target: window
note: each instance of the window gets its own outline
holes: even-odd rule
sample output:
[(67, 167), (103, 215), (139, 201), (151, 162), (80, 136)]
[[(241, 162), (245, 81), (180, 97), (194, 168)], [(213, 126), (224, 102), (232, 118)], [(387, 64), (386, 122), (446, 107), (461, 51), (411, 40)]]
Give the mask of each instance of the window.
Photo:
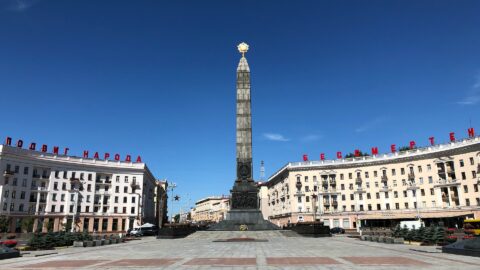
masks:
[(19, 165), (15, 166), (14, 171), (15, 173), (19, 173), (19, 166), (17, 166)]
[(419, 173), (422, 173), (422, 166), (418, 166), (417, 168)]
[(419, 184), (423, 184), (423, 177), (419, 177)]
[(404, 175), (405, 173), (405, 169), (403, 168), (401, 168), (401, 175)]
[(75, 199), (75, 194), (70, 194), (71, 196), (70, 195), (70, 200), (72, 203)]
[(27, 179), (23, 179), (22, 182), (22, 187), (26, 187), (27, 185)]
[(119, 193), (119, 186), (116, 186), (115, 189), (115, 193)]
[[(123, 197), (123, 203), (127, 203), (127, 197)], [(301, 201), (302, 200), (298, 201), (301, 202)], [(300, 196), (299, 198), (301, 198)]]
[(362, 193), (360, 193), (358, 194), (359, 200), (363, 200), (363, 197)]
[(84, 180), (84, 173), (80, 173), (80, 180)]
[(52, 201), (57, 201), (57, 195), (58, 194), (54, 193), (52, 195)]
[(379, 204), (377, 204), (377, 210), (381, 210), (381, 205)]
[(369, 178), (369, 173), (367, 172), (365, 172), (365, 178)]
[(351, 211), (355, 211), (355, 205), (351, 205)]
[(87, 187), (87, 191), (91, 191), (91, 184), (88, 184)]
[(371, 199), (371, 194), (369, 193), (367, 193), (367, 199)]
[(57, 178), (58, 180), (59, 176), (59, 171), (55, 171), (55, 175), (54, 173), (55, 178)]
[(386, 209), (389, 210), (390, 210), (390, 204), (388, 203), (386, 203)]
[(342, 195), (342, 201), (345, 201), (346, 199), (346, 197), (343, 193)]
[(425, 190), (423, 189), (421, 189), (421, 196), (425, 196)]
[(380, 193), (377, 192), (376, 195), (376, 199), (380, 199)]
[(88, 174), (88, 180), (90, 180), (91, 182), (92, 178), (92, 174)]
[(463, 180), (467, 179), (466, 178), (466, 173), (465, 172), (461, 172), (462, 181)]
[(56, 205), (52, 205), (51, 210), (51, 212), (55, 212)]
[(13, 186), (17, 186), (18, 179), (16, 178), (14, 178), (12, 184)]
[(25, 199), (25, 191), (21, 191), (20, 199)]
[(340, 180), (344, 180), (344, 174), (340, 174)]
[(305, 176), (304, 179), (305, 182), (308, 182), (308, 176)]
[(344, 184), (341, 184), (341, 190), (345, 190), (345, 188)]
[[(131, 199), (132, 203), (135, 203), (135, 197), (132, 197)], [(307, 202), (309, 201), (307, 198)], [(308, 199), (309, 196), (307, 196)]]
[(388, 192), (384, 192), (384, 195), (387, 200), (389, 197), (389, 196)]
[(434, 195), (434, 189), (432, 187), (430, 190), (430, 195)]
[[(306, 202), (310, 202), (310, 196), (306, 196)], [(132, 197), (132, 202), (134, 202), (135, 201), (135, 197)]]
[(375, 182), (375, 187), (378, 188), (379, 187), (378, 182)]
[(67, 179), (67, 171), (63, 171), (63, 179)]
[(309, 192), (310, 190), (309, 191), (309, 186), (305, 186), (305, 192)]
[(407, 191), (403, 191), (403, 196), (406, 197), (407, 197)]
[(85, 208), (85, 212), (88, 212), (86, 213), (90, 212), (90, 206), (86, 206)]
[(394, 198), (398, 198), (398, 192), (396, 191), (394, 191)]
[(69, 210), (70, 213), (73, 213), (74, 207), (73, 205), (70, 205)]
[(117, 213), (118, 209), (118, 207), (114, 207), (114, 213)]
[(433, 183), (433, 179), (432, 176), (429, 176), (428, 179), (428, 183), (431, 184)]
[(352, 179), (352, 173), (349, 173), (349, 179)]
[(395, 209), (398, 209), (396, 210), (400, 209), (399, 204), (400, 203), (395, 203)]
[(116, 183), (119, 183), (120, 181), (120, 176), (116, 176)]
[(370, 188), (369, 182), (366, 182), (366, 188)]
[(396, 174), (396, 173), (395, 169), (390, 170), (392, 171), (392, 176), (395, 176)]
[(128, 187), (124, 187), (124, 193), (128, 193)]
[(460, 166), (460, 167), (464, 167), (464, 161), (465, 160), (461, 159), (459, 160)]
[(122, 211), (123, 210), (122, 214), (123, 212), (125, 215), (126, 211), (126, 207), (123, 207)]
[(114, 202), (117, 203), (118, 203), (118, 196), (115, 196), (114, 198)]
[(475, 158), (471, 157), (469, 158), (470, 164), (470, 165), (474, 165), (474, 159)]
[(91, 196), (89, 195), (87, 195), (86, 200), (86, 202), (90, 202), (90, 200)]
[(479, 191), (478, 186), (479, 185), (474, 185), (474, 191), (477, 192)]
[(61, 205), (60, 208), (60, 212), (64, 212), (64, 205)]
[(23, 212), (24, 210), (24, 204), (20, 204), (19, 207), (19, 212)]
[(476, 171), (472, 171), (472, 177), (474, 178), (478, 177), (476, 175)]
[(374, 171), (374, 177), (375, 177), (379, 176), (377, 175), (377, 171)]
[(66, 190), (66, 183), (62, 183), (62, 190)]
[(354, 194), (350, 194), (350, 200), (354, 200)]
[(431, 171), (431, 165), (429, 164), (427, 164), (427, 171)]
[(24, 173), (23, 171), (24, 175), (28, 175), (29, 171), (29, 167), (24, 167)]
[[(313, 182), (317, 182), (317, 177), (315, 176), (313, 176)], [(133, 181), (135, 182), (136, 181), (136, 177), (133, 177)]]
[(397, 181), (395, 180), (393, 180), (393, 186), (396, 187), (397, 187)]
[(409, 207), (408, 202), (404, 202), (406, 203), (403, 205), (405, 205), (405, 209), (408, 209)]
[(466, 202), (466, 206), (470, 206), (470, 201), (467, 197)]
[(125, 176), (124, 178), (124, 182), (127, 183), (129, 182), (128, 177), (129, 176)]
[(370, 204), (367, 205), (369, 211), (373, 210), (372, 209), (372, 205)]
[(62, 202), (65, 201), (65, 194), (61, 194), (61, 200)]
[(465, 185), (462, 187), (464, 188), (464, 192), (467, 193), (468, 193), (468, 187), (469, 186)]

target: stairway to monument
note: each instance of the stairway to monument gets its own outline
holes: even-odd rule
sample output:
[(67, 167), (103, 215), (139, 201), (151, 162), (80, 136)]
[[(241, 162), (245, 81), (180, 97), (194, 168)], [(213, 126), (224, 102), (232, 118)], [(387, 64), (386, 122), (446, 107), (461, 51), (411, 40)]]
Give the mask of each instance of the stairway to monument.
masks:
[(238, 238), (247, 238), (262, 239), (283, 238), (287, 237), (283, 231), (275, 230), (271, 230), (269, 231), (198, 231), (186, 237), (186, 239), (197, 239), (216, 240)]

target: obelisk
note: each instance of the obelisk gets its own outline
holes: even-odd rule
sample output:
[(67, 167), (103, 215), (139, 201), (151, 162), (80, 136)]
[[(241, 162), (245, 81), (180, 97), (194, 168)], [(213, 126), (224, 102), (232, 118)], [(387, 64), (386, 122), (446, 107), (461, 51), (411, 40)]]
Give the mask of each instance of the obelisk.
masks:
[(238, 50), (242, 55), (237, 68), (236, 77), (236, 179), (233, 187), (231, 191), (230, 210), (227, 214), (226, 219), (211, 227), (210, 230), (274, 230), (279, 228), (268, 221), (264, 220), (259, 208), (258, 197), (258, 188), (253, 180), (252, 167), (252, 132), (250, 70), (245, 55), (249, 48), (247, 44), (242, 42), (238, 46)]

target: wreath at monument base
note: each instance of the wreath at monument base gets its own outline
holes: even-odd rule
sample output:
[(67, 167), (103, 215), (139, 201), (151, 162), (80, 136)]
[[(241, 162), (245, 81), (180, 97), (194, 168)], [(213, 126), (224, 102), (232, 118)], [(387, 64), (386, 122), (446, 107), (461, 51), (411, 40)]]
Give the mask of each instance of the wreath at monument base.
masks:
[(241, 224), (239, 228), (240, 230), (241, 231), (247, 231), (248, 230), (248, 226), (246, 224), (242, 224), (242, 226)]

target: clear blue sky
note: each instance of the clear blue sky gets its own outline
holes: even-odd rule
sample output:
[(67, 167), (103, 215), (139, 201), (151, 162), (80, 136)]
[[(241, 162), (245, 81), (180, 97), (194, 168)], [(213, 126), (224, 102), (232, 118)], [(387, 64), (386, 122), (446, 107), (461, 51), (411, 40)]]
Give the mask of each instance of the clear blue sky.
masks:
[(126, 1), (0, 0), (0, 69), (1, 123), (0, 136), (70, 147), (72, 154), (80, 155), (83, 150), (140, 155), (156, 176), (176, 182), (182, 201), (173, 207), (187, 206), (187, 193), (193, 202), (203, 196), (228, 194), (235, 178), (235, 72), (239, 57), (236, 46), (241, 40), (251, 44), (247, 57), (252, 73), (254, 173), (258, 180), (260, 160), (265, 160), (267, 177), (289, 161), (299, 161), (304, 153), (317, 160), (323, 151), (329, 159), (338, 151), (368, 150), (378, 145), (380, 152), (387, 152), (390, 144), (405, 145), (412, 139), (420, 145), (427, 145), (429, 136), (435, 136), (437, 141), (446, 141), (451, 130), (464, 137), (470, 122), (480, 133), (480, 1), (249, 1)]

